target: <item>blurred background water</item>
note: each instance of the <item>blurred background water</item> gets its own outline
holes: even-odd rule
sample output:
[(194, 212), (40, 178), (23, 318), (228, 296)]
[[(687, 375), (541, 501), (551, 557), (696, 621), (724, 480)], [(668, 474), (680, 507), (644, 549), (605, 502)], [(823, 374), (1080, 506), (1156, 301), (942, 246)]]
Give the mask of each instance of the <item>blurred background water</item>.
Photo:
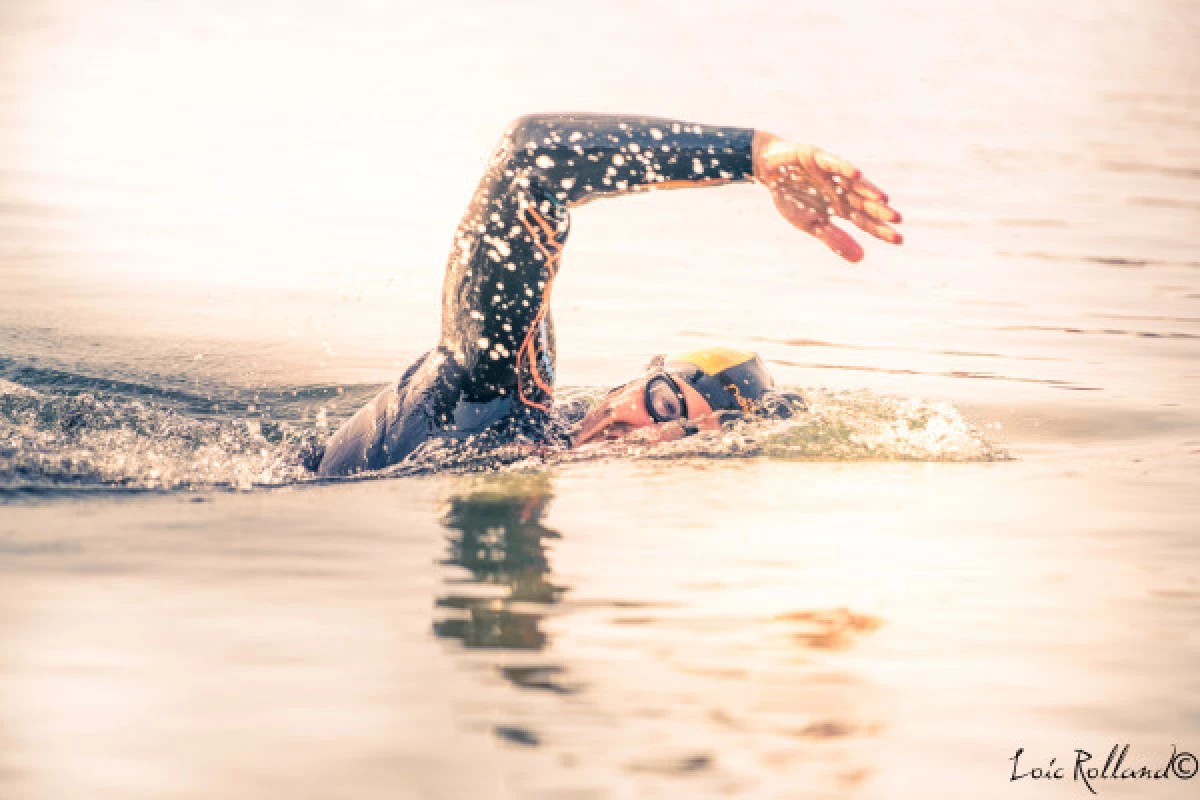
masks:
[[(1047, 761), (1130, 741), (1133, 761), (1200, 747), (1200, 576), (1197, 565), (1200, 350), (1200, 8), (1193, 2), (745, 3), (444, 4), (9, 0), (0, 7), (0, 797), (386, 797), (991, 797), (1054, 792), (1008, 780), (1016, 747)], [(295, 484), (297, 443), (327, 430), (434, 341), (444, 251), (490, 147), (517, 114), (573, 109), (653, 114), (768, 129), (848, 156), (891, 193), (906, 217), (904, 248), (870, 244), (864, 264), (852, 268), (785, 226), (756, 186), (633, 197), (579, 209), (555, 300), (562, 384), (595, 388), (626, 380), (654, 353), (712, 343), (759, 349), (783, 384), (811, 389), (821, 414), (787, 446), (558, 463), (505, 476), (446, 475), (315, 486)], [(1185, 782), (1105, 785), (1117, 797), (1190, 796)]]

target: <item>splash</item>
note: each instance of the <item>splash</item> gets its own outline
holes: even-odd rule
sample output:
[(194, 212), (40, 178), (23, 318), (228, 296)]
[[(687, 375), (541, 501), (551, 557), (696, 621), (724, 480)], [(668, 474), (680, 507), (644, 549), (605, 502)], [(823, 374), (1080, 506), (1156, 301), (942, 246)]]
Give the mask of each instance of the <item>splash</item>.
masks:
[(255, 420), (205, 419), (188, 416), (164, 405), (140, 399), (84, 393), (65, 395), (46, 394), (0, 379), (0, 488), (7, 493), (96, 488), (144, 490), (170, 490), (194, 487), (247, 488), (293, 482), (311, 474), (302, 466), (310, 438), (286, 424)]
[(760, 457), (792, 461), (898, 461), (965, 462), (997, 460), (1007, 458), (949, 403), (883, 396), (866, 391), (844, 392), (809, 390), (802, 392), (808, 404), (808, 411), (783, 420), (740, 420), (726, 424), (721, 431), (703, 432), (677, 441), (650, 445), (617, 444), (611, 448), (636, 458), (655, 459), (690, 458), (743, 458)]
[[(166, 491), (196, 489), (249, 489), (311, 481), (313, 456), (337, 421), (324, 425), (324, 406), (302, 409), (292, 421), (200, 415), (153, 398), (91, 392), (51, 394), (0, 379), (0, 494), (98, 490)], [(867, 392), (805, 391), (810, 410), (787, 420), (740, 420), (673, 442), (646, 444), (631, 440), (564, 451), (532, 436), (517, 436), (500, 442), (481, 438), (457, 442), (429, 441), (402, 463), (364, 478), (451, 473), (519, 471), (584, 461), (766, 458), (789, 461), (987, 461), (1006, 457), (949, 404), (881, 396)], [(556, 412), (562, 430), (570, 429), (604, 392), (596, 389), (561, 390)], [(325, 398), (336, 388), (313, 389), (315, 397)]]
[[(635, 435), (621, 441), (591, 445), (574, 450), (549, 449), (538, 441), (517, 439), (498, 446), (468, 439), (464, 442), (428, 442), (402, 463), (383, 471), (388, 476), (457, 472), (519, 471), (560, 464), (618, 459), (652, 460), (765, 458), (784, 461), (862, 462), (867, 461), (977, 462), (1009, 459), (949, 403), (881, 396), (867, 391), (845, 392), (803, 391), (809, 410), (785, 420), (748, 419), (726, 423), (720, 431), (706, 431), (672, 442), (639, 443)], [(556, 408), (563, 426), (570, 429), (605, 392), (593, 389), (568, 389), (559, 393), (561, 402)]]

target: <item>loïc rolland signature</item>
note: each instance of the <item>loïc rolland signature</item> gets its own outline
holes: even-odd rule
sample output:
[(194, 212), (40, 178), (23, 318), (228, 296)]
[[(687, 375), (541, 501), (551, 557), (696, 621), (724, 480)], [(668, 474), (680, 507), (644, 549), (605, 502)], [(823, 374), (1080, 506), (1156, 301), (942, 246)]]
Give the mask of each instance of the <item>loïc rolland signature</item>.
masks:
[(1134, 781), (1189, 780), (1196, 775), (1198, 766), (1196, 756), (1187, 751), (1179, 751), (1174, 744), (1169, 757), (1151, 762), (1125, 764), (1131, 748), (1129, 744), (1114, 744), (1102, 766), (1095, 761), (1091, 753), (1083, 749), (1075, 749), (1073, 763), (1069, 767), (1059, 763), (1057, 758), (1052, 758), (1043, 766), (1031, 766), (1028, 756), (1022, 764), (1025, 748), (1018, 748), (1010, 759), (1012, 766), (1010, 782), (1028, 779), (1037, 781), (1052, 780), (1056, 781), (1069, 780), (1080, 782), (1093, 794), (1098, 794), (1094, 784), (1107, 780)]

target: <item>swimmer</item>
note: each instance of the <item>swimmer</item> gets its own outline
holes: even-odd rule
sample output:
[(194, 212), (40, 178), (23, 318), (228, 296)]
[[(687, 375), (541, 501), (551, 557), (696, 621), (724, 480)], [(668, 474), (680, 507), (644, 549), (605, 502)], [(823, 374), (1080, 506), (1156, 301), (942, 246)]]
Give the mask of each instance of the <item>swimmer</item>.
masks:
[(635, 435), (644, 441), (668, 440), (719, 427), (730, 415), (759, 414), (786, 407), (759, 355), (716, 347), (653, 361), (646, 373), (611, 391), (575, 426), (568, 427), (553, 411), (556, 353), (550, 299), (570, 227), (569, 210), (596, 199), (659, 189), (695, 188), (754, 181), (766, 186), (779, 213), (794, 227), (819, 239), (842, 258), (855, 263), (863, 257), (862, 247), (832, 219), (839, 216), (882, 241), (900, 245), (903, 237), (891, 226), (901, 221), (885, 194), (851, 164), (813, 146), (789, 142), (762, 131), (645, 117), (581, 114), (530, 115), (514, 121), (497, 146), (455, 235), (445, 270), (440, 341), (340, 428), (328, 442), (317, 470), (322, 476), (347, 475), (400, 463), (429, 441), (459, 440), (480, 444), (530, 442), (547, 447), (578, 446)]

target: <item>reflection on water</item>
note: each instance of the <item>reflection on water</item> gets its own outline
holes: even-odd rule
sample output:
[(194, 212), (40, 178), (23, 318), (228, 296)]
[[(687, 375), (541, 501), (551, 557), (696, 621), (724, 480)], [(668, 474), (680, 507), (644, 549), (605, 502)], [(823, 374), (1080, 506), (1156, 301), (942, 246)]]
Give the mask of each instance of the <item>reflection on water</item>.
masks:
[[(446, 557), (439, 563), (444, 567), (466, 569), (467, 577), (455, 572), (444, 577), (444, 589), (434, 605), (439, 612), (432, 628), (436, 636), (453, 641), (470, 650), (545, 651), (549, 642), (541, 622), (569, 589), (550, 580), (552, 570), (547, 553), (546, 541), (561, 539), (561, 535), (541, 522), (553, 497), (550, 477), (542, 472), (531, 475), (501, 476), (489, 479), (471, 491), (451, 496), (442, 522), (446, 529)], [(566, 681), (566, 670), (556, 663), (500, 664), (495, 671), (507, 682), (522, 689), (564, 695), (574, 694), (580, 688)], [(538, 744), (537, 736), (520, 728), (498, 724), (493, 731), (505, 740), (521, 744)]]
[[(664, 490), (663, 476), (636, 477), (622, 488), (623, 510), (578, 507), (579, 494), (568, 497), (570, 536), (547, 521), (556, 496), (555, 473), (467, 477), (460, 480), (444, 504), (445, 551), (441, 588), (434, 603), (433, 634), (455, 646), (450, 652), (491, 702), (466, 704), (466, 727), (490, 732), (513, 756), (509, 778), (518, 794), (596, 791), (595, 774), (605, 787), (626, 786), (644, 794), (723, 794), (737, 787), (778, 787), (803, 774), (810, 787), (852, 787), (869, 779), (875, 766), (849, 750), (885, 732), (871, 687), (852, 660), (857, 646), (886, 625), (883, 617), (848, 606), (843, 590), (796, 591), (813, 572), (839, 568), (818, 552), (790, 563), (773, 561), (774, 538), (741, 542), (728, 536), (739, 512), (712, 475), (690, 510), (669, 509), (665, 515), (647, 505)], [(595, 531), (580, 522), (604, 518)]]
[(777, 620), (796, 624), (796, 629), (790, 634), (793, 640), (807, 647), (826, 650), (844, 650), (851, 646), (860, 634), (867, 633), (875, 630), (883, 623), (879, 618), (866, 614), (855, 613), (844, 607), (832, 610), (787, 612), (778, 616)]
[[(447, 529), (447, 553), (442, 565), (463, 567), (471, 577), (464, 579), (447, 578), (447, 594), (438, 598), (437, 607), (455, 612), (434, 624), (436, 636), (459, 641), (466, 648), (504, 648), (539, 651), (546, 646), (546, 637), (540, 628), (545, 608), (556, 603), (567, 588), (551, 583), (545, 540), (561, 538), (559, 534), (541, 524), (552, 495), (547, 477), (539, 476), (502, 479), (497, 485), (468, 494), (452, 497), (443, 523)], [(524, 671), (514, 671), (511, 679), (518, 681), (531, 677)]]
[[(693, 464), (639, 462), (567, 464), (549, 473), (380, 481), (214, 496), (6, 507), (0, 521), (0, 796), (6, 800), (317, 797), (502, 797), (501, 776), (519, 798), (725, 797), (804, 798), (961, 797), (964, 785), (998, 797), (1011, 749), (1040, 740), (1044, 749), (1103, 744), (1121, 733), (1150, 750), (1154, 732), (1194, 732), (1197, 688), (1191, 632), (1200, 622), (1190, 536), (1138, 524), (1186, 489), (1165, 466), (1115, 466), (1103, 493), (1053, 463), (944, 465), (759, 462)], [(1142, 488), (1129, 515), (1128, 485)], [(1188, 796), (1179, 783), (1161, 797)]]

